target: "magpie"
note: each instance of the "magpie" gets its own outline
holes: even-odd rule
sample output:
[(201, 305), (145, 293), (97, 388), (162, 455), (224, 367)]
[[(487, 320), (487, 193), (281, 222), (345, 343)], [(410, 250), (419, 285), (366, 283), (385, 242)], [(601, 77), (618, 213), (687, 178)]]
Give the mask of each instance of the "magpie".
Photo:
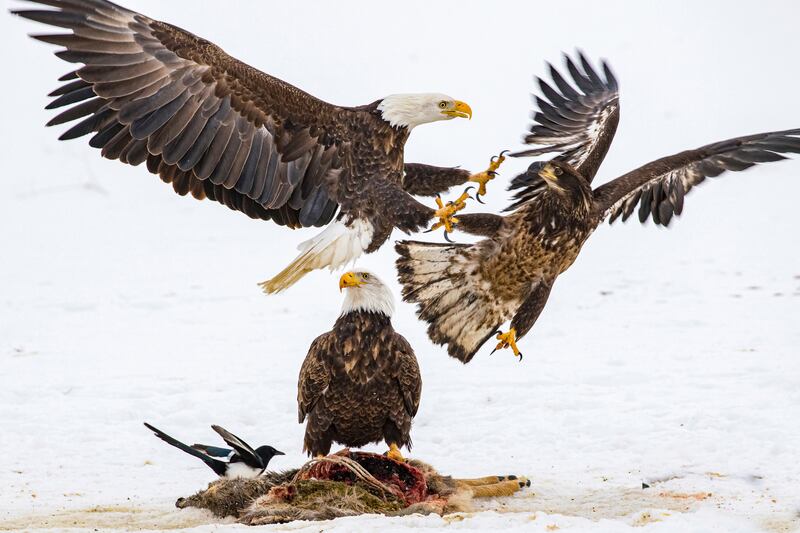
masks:
[(254, 449), (238, 437), (221, 427), (216, 425), (211, 426), (232, 449), (208, 445), (196, 444), (189, 446), (177, 440), (146, 422), (143, 424), (159, 438), (171, 445), (189, 454), (199, 458), (219, 476), (226, 479), (241, 478), (256, 478), (264, 472), (272, 458), (276, 455), (285, 455), (284, 453), (266, 445)]

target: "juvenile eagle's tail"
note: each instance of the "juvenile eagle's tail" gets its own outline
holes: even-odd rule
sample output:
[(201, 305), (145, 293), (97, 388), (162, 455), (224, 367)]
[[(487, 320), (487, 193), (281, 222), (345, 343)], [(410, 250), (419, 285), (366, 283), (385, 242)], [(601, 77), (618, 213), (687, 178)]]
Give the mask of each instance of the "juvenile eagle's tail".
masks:
[(358, 258), (369, 245), (372, 239), (373, 227), (367, 220), (355, 219), (349, 225), (340, 220), (335, 221), (328, 225), (322, 232), (310, 239), (301, 243), (298, 247), (300, 254), (285, 268), (272, 279), (259, 283), (264, 292), (270, 294), (280, 292), (290, 287), (311, 271), (327, 267), (332, 271)]
[(432, 341), (440, 345), (447, 344), (448, 354), (465, 363), (469, 362), (478, 350), (496, 331), (503, 321), (497, 317), (490, 302), (487, 298), (490, 294), (481, 287), (482, 282), (476, 245), (427, 243), (414, 241), (402, 241), (397, 243), (395, 248), (399, 255), (397, 265), (404, 301), (418, 304), (417, 314), (419, 318), (429, 323), (428, 334)]

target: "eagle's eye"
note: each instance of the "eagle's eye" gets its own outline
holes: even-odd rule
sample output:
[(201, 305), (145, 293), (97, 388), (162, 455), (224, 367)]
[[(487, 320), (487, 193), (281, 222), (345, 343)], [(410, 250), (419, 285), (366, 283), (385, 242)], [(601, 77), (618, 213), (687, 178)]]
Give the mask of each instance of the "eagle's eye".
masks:
[(363, 280), (367, 281), (370, 277), (371, 276), (367, 273), (362, 273), (361, 275)]
[(445, 101), (440, 101), (438, 105), (440, 107), (438, 108), (445, 109), (447, 106), (447, 102)]
[(557, 167), (554, 168), (554, 173), (556, 176), (560, 176), (563, 172), (561, 168)]

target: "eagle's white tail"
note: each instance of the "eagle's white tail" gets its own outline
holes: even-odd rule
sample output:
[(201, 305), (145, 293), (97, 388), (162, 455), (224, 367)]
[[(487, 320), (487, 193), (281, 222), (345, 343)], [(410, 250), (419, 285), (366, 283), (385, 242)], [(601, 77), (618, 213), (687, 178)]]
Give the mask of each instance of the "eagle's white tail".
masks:
[(283, 291), (294, 284), (311, 271), (327, 267), (332, 271), (358, 258), (369, 245), (372, 239), (373, 227), (367, 220), (355, 219), (349, 225), (339, 220), (332, 222), (322, 232), (310, 239), (301, 243), (298, 247), (300, 254), (284, 269), (273, 278), (259, 284), (265, 293), (275, 293)]
[(480, 276), (476, 245), (427, 243), (414, 241), (401, 241), (395, 246), (399, 256), (397, 263), (399, 278), (403, 287), (402, 294), (405, 301), (418, 303), (418, 317), (429, 323), (428, 335), (436, 344), (447, 344), (449, 354), (465, 363), (470, 361), (477, 351), (505, 320), (498, 316), (487, 298), (490, 294)]

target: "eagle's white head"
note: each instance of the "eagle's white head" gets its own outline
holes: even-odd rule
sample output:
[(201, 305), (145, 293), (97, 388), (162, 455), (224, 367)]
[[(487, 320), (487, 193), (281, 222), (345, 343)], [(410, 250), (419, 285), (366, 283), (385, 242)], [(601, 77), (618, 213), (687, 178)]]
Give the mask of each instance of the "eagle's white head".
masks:
[(380, 313), (392, 317), (394, 310), (394, 299), (390, 290), (378, 277), (366, 270), (359, 270), (345, 273), (341, 276), (339, 284), (340, 290), (347, 289), (345, 300), (342, 307), (342, 315), (355, 311), (362, 311)]
[(378, 110), (382, 113), (382, 118), (395, 127), (405, 127), (410, 130), (421, 124), (444, 120), (450, 120), (454, 118), (471, 118), (472, 111), (469, 105), (444, 94), (436, 93), (416, 93), (414, 94), (396, 94), (385, 97), (378, 105)]

